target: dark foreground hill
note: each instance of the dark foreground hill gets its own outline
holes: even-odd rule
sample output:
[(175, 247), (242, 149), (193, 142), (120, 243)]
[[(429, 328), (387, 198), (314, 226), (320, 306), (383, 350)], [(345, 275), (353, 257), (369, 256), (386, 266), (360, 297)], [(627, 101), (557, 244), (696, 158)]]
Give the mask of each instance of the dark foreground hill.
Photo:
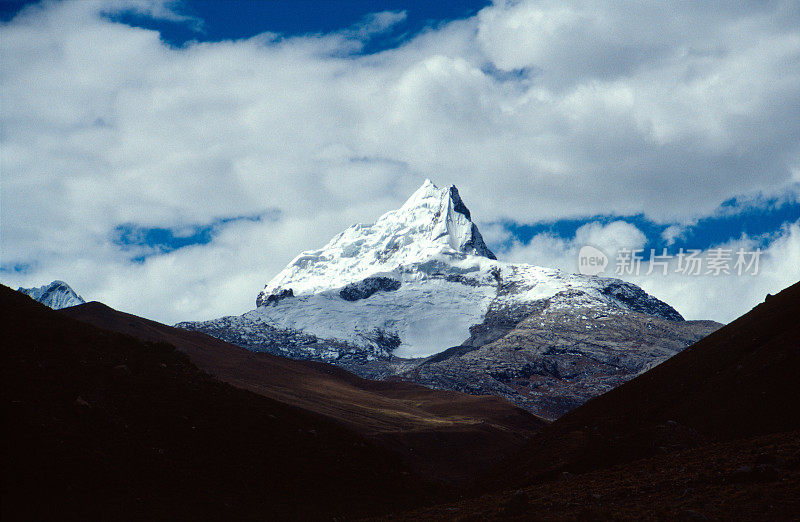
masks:
[(132, 337), (91, 326), (51, 310), (6, 287), (0, 287), (2, 356), (0, 371), (4, 442), (2, 496), (2, 519), (71, 519), (94, 520), (148, 519), (302, 519), (375, 514), (419, 505), (434, 498), (437, 487), (410, 472), (396, 455), (324, 416), (230, 386), (200, 370), (182, 353), (163, 343), (146, 343)]
[(501, 476), (505, 480), (520, 482), (545, 477), (551, 472), (587, 470), (647, 456), (660, 452), (691, 448), (705, 444), (800, 429), (800, 282), (763, 302), (748, 313), (655, 368), (564, 416), (548, 430), (532, 440), (520, 454), (515, 456), (513, 470), (505, 465)]
[[(761, 303), (749, 313), (639, 377), (581, 406), (533, 437), (522, 450), (493, 471), (484, 481), (473, 500), (411, 513), (400, 519), (488, 519), (500, 517), (546, 519), (675, 519), (800, 520), (800, 300), (800, 282)], [(484, 496), (476, 496), (485, 491), (498, 491)]]
[(188, 356), (192, 363), (223, 381), (258, 394), (320, 414), (345, 425), (384, 448), (397, 452), (412, 469), (434, 479), (463, 485), (520, 448), (530, 436), (547, 425), (543, 420), (496, 396), (475, 396), (449, 391), (434, 390), (406, 382), (382, 382), (363, 379), (332, 365), (310, 361), (299, 361), (264, 353), (255, 353), (201, 333), (175, 328), (115, 310), (96, 301), (62, 310), (61, 313), (102, 328), (124, 333), (145, 341), (169, 343)]

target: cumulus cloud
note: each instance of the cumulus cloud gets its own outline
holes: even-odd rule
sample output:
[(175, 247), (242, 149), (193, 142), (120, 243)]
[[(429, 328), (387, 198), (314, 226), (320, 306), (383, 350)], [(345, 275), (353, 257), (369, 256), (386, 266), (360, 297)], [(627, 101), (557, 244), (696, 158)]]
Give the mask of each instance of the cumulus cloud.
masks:
[[(670, 260), (667, 277), (654, 273), (649, 276), (629, 278), (647, 291), (670, 303), (688, 319), (712, 319), (722, 322), (728, 322), (745, 313), (764, 299), (768, 293), (775, 294), (800, 280), (800, 221), (785, 226), (773, 235), (766, 247), (762, 247), (759, 238), (744, 237), (708, 249), (700, 255), (706, 256), (716, 249), (731, 252), (730, 274), (709, 272), (706, 268), (700, 276), (675, 274), (677, 259)], [(754, 273), (755, 265), (739, 274), (734, 268), (739, 250), (746, 254), (758, 250), (762, 252), (758, 260), (757, 273)], [(749, 263), (752, 257), (747, 255), (744, 260)]]
[(647, 241), (645, 234), (634, 225), (623, 221), (619, 220), (606, 224), (595, 222), (590, 222), (578, 228), (573, 238), (564, 238), (548, 233), (535, 234), (528, 242), (524, 243), (517, 240), (512, 240), (507, 250), (502, 252), (502, 259), (513, 262), (525, 263), (556, 268), (572, 273), (578, 272), (578, 253), (581, 247), (588, 245), (599, 249), (611, 258), (615, 258), (620, 249), (642, 249)]
[[(768, 293), (775, 294), (800, 280), (800, 222), (784, 227), (762, 251), (757, 274), (745, 271), (740, 275), (734, 270), (729, 274), (690, 276), (671, 274), (666, 277), (655, 275), (632, 279), (641, 287), (672, 305), (688, 319), (712, 319), (726, 323), (735, 319), (762, 301)], [(753, 252), (759, 247), (754, 238), (745, 237), (716, 247), (733, 252), (731, 268), (735, 265), (737, 251)], [(669, 270), (674, 269), (674, 260)]]
[[(116, 22), (111, 15), (130, 11), (201, 28), (201, 22), (180, 13), (180, 3), (148, 0), (67, 1), (33, 6), (2, 26), (2, 74), (0, 78), (2, 169), (2, 258), (4, 282), (29, 286), (54, 278), (67, 279), (83, 294), (130, 311), (171, 322), (246, 311), (260, 286), (301, 250), (316, 247), (353, 222), (370, 220), (398, 205), (428, 176), (440, 184), (456, 183), (478, 222), (527, 222), (604, 214), (642, 214), (656, 221), (686, 223), (710, 213), (731, 196), (798, 194), (800, 163), (800, 14), (794, 2), (705, 7), (633, 2), (497, 2), (474, 17), (434, 27), (393, 49), (370, 55), (359, 54), (368, 40), (403, 20), (404, 12), (379, 13), (335, 33), (293, 37), (269, 33), (235, 41), (189, 43), (179, 49), (163, 43), (157, 32)], [(257, 222), (230, 221), (209, 242), (135, 262), (112, 239), (120, 223), (179, 230), (232, 217), (269, 213), (278, 217)], [(522, 260), (526, 249), (544, 264), (555, 264), (566, 247), (561, 239), (541, 237), (530, 245), (515, 245), (508, 255)], [(586, 238), (605, 244), (632, 232), (625, 224), (583, 230)], [(8, 269), (28, 265), (27, 273)]]

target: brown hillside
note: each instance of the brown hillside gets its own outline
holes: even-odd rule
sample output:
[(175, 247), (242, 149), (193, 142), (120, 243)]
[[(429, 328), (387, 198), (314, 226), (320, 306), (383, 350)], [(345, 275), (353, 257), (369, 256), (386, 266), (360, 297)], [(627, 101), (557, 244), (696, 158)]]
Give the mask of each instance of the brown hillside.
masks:
[(500, 398), (492, 396), (474, 396), (456, 392), (432, 390), (412, 383), (369, 381), (329, 364), (293, 360), (264, 353), (254, 353), (201, 333), (178, 329), (112, 309), (100, 303), (93, 302), (60, 311), (73, 318), (149, 341), (170, 343), (186, 354), (194, 364), (225, 382), (276, 400), (318, 413), (344, 424), (383, 446), (399, 452), (414, 469), (440, 479), (465, 483), (520, 448), (529, 437), (545, 425), (544, 421)]
[(0, 288), (2, 308), (2, 404), (4, 432), (2, 519), (76, 519), (87, 520), (158, 519), (326, 518), (384, 512), (430, 500), (437, 488), (409, 472), (395, 455), (325, 417), (219, 382), (193, 365), (186, 356), (165, 343), (149, 343), (82, 323), (45, 307), (5, 287)]

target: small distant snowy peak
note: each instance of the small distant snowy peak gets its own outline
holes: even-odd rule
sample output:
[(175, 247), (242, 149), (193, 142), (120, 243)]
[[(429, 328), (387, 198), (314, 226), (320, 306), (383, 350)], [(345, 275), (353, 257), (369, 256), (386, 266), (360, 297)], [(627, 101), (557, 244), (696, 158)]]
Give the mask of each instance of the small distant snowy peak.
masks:
[(403, 274), (419, 271), (410, 268), (434, 259), (463, 259), (467, 256), (477, 256), (491, 260), (497, 258), (486, 245), (477, 227), (471, 220), (470, 212), (462, 200), (455, 185), (441, 190), (430, 181), (426, 181), (399, 209), (383, 214), (374, 224), (356, 224), (339, 234), (321, 249), (303, 252), (269, 282), (257, 298), (257, 307), (275, 303), (291, 290), (294, 296), (309, 295), (340, 288), (373, 277), (404, 279)]
[(18, 291), (30, 296), (35, 300), (55, 310), (84, 304), (85, 300), (80, 296), (66, 283), (62, 281), (57, 280), (37, 288), (19, 288)]

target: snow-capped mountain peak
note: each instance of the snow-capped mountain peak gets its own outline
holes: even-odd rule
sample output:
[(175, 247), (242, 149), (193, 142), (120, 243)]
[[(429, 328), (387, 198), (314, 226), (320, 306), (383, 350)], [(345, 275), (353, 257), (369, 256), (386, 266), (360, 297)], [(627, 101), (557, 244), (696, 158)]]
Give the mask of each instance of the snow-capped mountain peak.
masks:
[(256, 299), (257, 310), (245, 315), (246, 320), (366, 347), (376, 356), (427, 356), (458, 345), (470, 336), (470, 328), (485, 321), (488, 313), (525, 314), (537, 306), (553, 309), (583, 306), (641, 311), (671, 320), (681, 320), (680, 314), (634, 285), (613, 279), (567, 274), (560, 271), (532, 265), (500, 262), (486, 246), (455, 186), (440, 189), (427, 180), (399, 209), (385, 213), (375, 223), (353, 225), (335, 237), (321, 249), (303, 252), (270, 281)]
[(374, 224), (356, 224), (339, 234), (321, 249), (303, 252), (267, 284), (257, 298), (257, 306), (265, 305), (271, 296), (301, 295), (313, 294), (363, 280), (372, 276), (378, 277), (385, 276), (399, 278), (407, 267), (441, 256), (475, 255), (494, 260), (495, 256), (486, 245), (454, 185), (442, 189), (427, 180), (399, 209), (385, 213)]
[[(452, 249), (461, 252), (496, 259), (495, 255), (486, 246), (476, 226), (471, 220), (470, 212), (462, 200), (455, 185), (449, 187), (445, 189), (438, 189), (429, 179), (422, 186), (396, 213), (402, 215), (413, 215), (418, 212), (419, 207), (434, 210), (433, 219), (434, 226), (431, 231), (431, 241), (446, 241)], [(423, 216), (423, 223), (427, 216)]]
[(435, 186), (430, 180), (426, 179), (422, 186), (396, 211), (389, 212), (380, 218), (378, 222), (392, 222), (404, 224), (408, 229), (428, 234), (428, 239), (435, 244), (447, 245), (455, 251), (496, 259), (495, 255), (486, 246), (476, 226), (471, 220), (470, 212), (462, 200), (455, 185), (442, 189)]
[(321, 249), (303, 252), (270, 281), (256, 299), (257, 309), (244, 314), (202, 322), (179, 323), (178, 327), (201, 331), (253, 350), (334, 363), (371, 379), (393, 376), (434, 387), (484, 394), (499, 394), (536, 413), (554, 417), (653, 366), (719, 326), (686, 322), (676, 310), (632, 284), (616, 279), (575, 274), (528, 264), (498, 261), (485, 244), (455, 186), (440, 189), (428, 180), (399, 209), (383, 214), (375, 223), (350, 226)]
[(79, 305), (85, 303), (84, 299), (75, 292), (65, 281), (56, 280), (48, 284), (40, 287), (28, 288), (19, 288), (18, 291), (30, 296), (35, 300), (55, 310)]

